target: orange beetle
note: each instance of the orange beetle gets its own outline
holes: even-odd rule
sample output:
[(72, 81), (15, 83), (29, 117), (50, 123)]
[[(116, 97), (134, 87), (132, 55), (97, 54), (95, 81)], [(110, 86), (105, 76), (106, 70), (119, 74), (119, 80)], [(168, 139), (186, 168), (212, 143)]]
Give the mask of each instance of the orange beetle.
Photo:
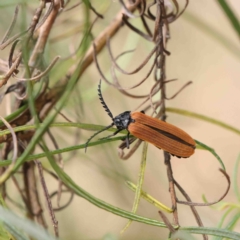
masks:
[(146, 115), (142, 112), (133, 112), (127, 111), (120, 114), (114, 118), (112, 114), (106, 104), (102, 96), (101, 91), (101, 80), (98, 86), (98, 92), (99, 98), (105, 110), (108, 114), (112, 120), (112, 124), (101, 130), (96, 133), (87, 140), (85, 147), (86, 151), (88, 144), (94, 136), (106, 130), (115, 125), (118, 129), (112, 134), (103, 139), (105, 139), (115, 135), (121, 131), (127, 129), (128, 133), (126, 137), (126, 143), (128, 149), (129, 147), (129, 135), (131, 134), (136, 137), (142, 140), (150, 143), (157, 147), (162, 149), (167, 152), (168, 152), (174, 156), (186, 158), (191, 156), (194, 152), (195, 148), (195, 141), (185, 132), (179, 128), (173, 125), (155, 118)]

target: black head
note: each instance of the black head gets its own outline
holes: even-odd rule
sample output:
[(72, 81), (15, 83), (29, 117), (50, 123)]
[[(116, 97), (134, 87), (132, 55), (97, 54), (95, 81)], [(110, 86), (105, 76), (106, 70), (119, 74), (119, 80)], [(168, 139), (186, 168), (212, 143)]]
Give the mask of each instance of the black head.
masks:
[[(108, 126), (97, 132), (89, 138), (85, 145), (85, 153), (89, 142), (97, 135), (102, 132), (110, 128), (115, 125), (117, 127), (117, 131), (110, 135), (103, 139), (105, 139), (115, 135), (119, 132), (125, 129), (127, 129), (129, 124), (135, 120), (131, 119), (130, 111), (126, 111), (120, 114), (114, 118), (111, 112), (105, 102), (102, 95), (101, 90), (101, 79), (98, 86), (98, 93), (100, 101), (103, 106), (103, 107), (108, 114), (112, 120), (112, 121), (111, 125)], [(128, 138), (129, 138), (129, 134), (128, 133)], [(129, 143), (129, 139), (126, 140), (128, 140)]]
[(115, 117), (113, 120), (114, 125), (118, 128), (116, 129), (120, 129), (122, 130), (127, 129), (129, 124), (134, 120), (131, 119), (130, 112), (131, 111), (126, 111), (122, 113)]

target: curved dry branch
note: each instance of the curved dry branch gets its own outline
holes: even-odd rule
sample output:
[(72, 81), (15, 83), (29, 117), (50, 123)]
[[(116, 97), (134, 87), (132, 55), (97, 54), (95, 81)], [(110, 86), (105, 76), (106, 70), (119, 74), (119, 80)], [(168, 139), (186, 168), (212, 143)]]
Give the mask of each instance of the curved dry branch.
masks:
[(129, 97), (136, 98), (144, 98), (148, 96), (148, 94), (144, 95), (134, 95), (127, 92), (121, 86), (118, 82), (118, 81), (113, 68), (111, 68), (111, 70), (112, 76), (115, 82), (116, 83), (111, 83), (105, 76), (101, 69), (97, 59), (96, 46), (93, 42), (93, 55), (94, 61), (96, 65), (98, 71), (103, 80), (108, 84), (117, 88), (120, 92)]
[(184, 0), (186, 1), (184, 7), (180, 13), (179, 11), (178, 2), (175, 0), (173, 0), (175, 6), (177, 10), (173, 19), (167, 21), (170, 23), (178, 19), (185, 11), (189, 3), (189, 0)]
[[(82, 3), (83, 2), (78, 2), (80, 3), (77, 3), (70, 7), (69, 8), (64, 8), (62, 12), (70, 11), (71, 10), (81, 5)], [(65, 7), (67, 6), (67, 4), (66, 2)], [(68, 1), (68, 3), (69, 3), (69, 2)]]
[[(126, 96), (134, 98), (144, 98), (148, 97), (148, 94), (142, 95), (136, 95), (128, 93), (126, 90), (122, 89), (120, 85), (117, 84), (117, 82), (115, 82), (116, 87), (120, 92)], [(111, 68), (111, 73), (113, 77), (114, 80), (118, 79), (117, 78), (115, 72), (115, 68)]]
[(0, 50), (3, 50), (4, 49), (10, 44), (16, 40), (20, 37), (24, 35), (31, 30), (31, 27), (28, 28), (28, 29), (22, 32), (15, 35), (4, 42), (5, 43), (0, 44)]
[(151, 40), (153, 35), (151, 29), (148, 25), (146, 20), (145, 19), (146, 16), (144, 14), (142, 17), (141, 15), (141, 20), (146, 31), (151, 38)]
[[(145, 11), (146, 7), (146, 2), (143, 0), (139, 0), (135, 1), (135, 4), (134, 2), (133, 6), (137, 6), (137, 8), (141, 8), (141, 11), (139, 15), (134, 15), (125, 4), (123, 0), (119, 0), (119, 1), (122, 6), (124, 10), (124, 14), (128, 16), (130, 18), (137, 18), (143, 15)], [(143, 4), (143, 8), (142, 6)]]
[(126, 160), (130, 158), (135, 152), (138, 149), (142, 142), (142, 140), (134, 138), (131, 138), (129, 142), (129, 144), (132, 144), (136, 139), (137, 141), (133, 147), (131, 147), (131, 148), (125, 156), (124, 150), (127, 146), (125, 141), (121, 144), (119, 145), (118, 150), (118, 155), (122, 160)]
[(18, 156), (18, 146), (17, 137), (11, 125), (1, 116), (0, 117), (0, 118), (5, 125), (9, 130), (11, 134), (13, 143), (13, 152), (12, 161), (11, 163), (5, 171), (1, 174), (0, 179), (0, 185), (2, 185), (5, 181), (11, 174), (13, 169)]
[[(190, 206), (192, 212), (195, 218), (198, 225), (199, 226), (203, 227), (203, 224), (201, 219), (195, 207), (196, 206)], [(191, 199), (188, 195), (176, 180), (174, 178), (174, 183), (179, 190), (189, 203), (190, 201), (191, 203)], [(208, 240), (208, 236), (204, 234), (203, 233), (203, 238), (204, 240)]]
[[(154, 112), (157, 114), (156, 110), (156, 106), (155, 108), (152, 100), (152, 99), (155, 94), (161, 89), (163, 88), (166, 83), (172, 82), (178, 80), (176, 79), (170, 79), (172, 80), (161, 81), (163, 82), (157, 81), (156, 82), (151, 89), (149, 95), (150, 104)], [(159, 84), (159, 86), (156, 90), (156, 85), (157, 87)]]
[(9, 28), (5, 34), (0, 44), (0, 47), (3, 43), (7, 42), (6, 41), (9, 37), (12, 32), (12, 31), (14, 27), (17, 19), (19, 8), (18, 4), (15, 9), (15, 11), (13, 19), (11, 23), (10, 24)]
[(8, 82), (9, 78), (13, 75), (16, 70), (17, 66), (19, 66), (20, 63), (22, 58), (21, 59), (21, 54), (19, 54), (16, 59), (14, 63), (9, 70), (8, 73), (7, 73), (2, 77), (0, 77), (0, 88)]
[(44, 23), (49, 16), (51, 12), (53, 9), (54, 4), (51, 0), (50, 6), (49, 6), (47, 11), (40, 21), (38, 23), (36, 26), (35, 30), (38, 30)]
[(154, 6), (155, 4), (156, 6), (156, 1), (156, 0), (152, 2), (154, 3), (149, 4), (147, 8), (147, 17), (150, 19), (155, 21), (156, 19), (156, 18), (151, 12), (150, 8)]
[[(54, 211), (60, 211), (64, 209), (70, 205), (73, 199), (74, 195), (74, 193), (72, 191), (66, 190), (61, 191), (64, 193), (69, 193), (71, 194), (69, 200), (63, 205), (57, 208), (53, 208)], [(59, 191), (54, 191), (50, 196), (50, 198), (52, 198), (59, 193), (57, 192)]]
[[(8, 67), (11, 68), (13, 59), (13, 56), (16, 46), (20, 40), (18, 39), (16, 39), (13, 43), (11, 47), (8, 59)], [(16, 68), (18, 67), (17, 65)]]
[(15, 78), (19, 81), (36, 81), (48, 74), (49, 72), (54, 66), (58, 60), (59, 60), (60, 56), (56, 56), (46, 69), (41, 73), (39, 75), (29, 78), (19, 78), (15, 76), (13, 77)]
[(103, 19), (104, 18), (102, 14), (98, 13), (95, 8), (94, 8), (90, 2), (89, 1), (89, 6), (90, 8), (97, 16), (98, 17)]
[(158, 211), (158, 212), (161, 217), (163, 221), (167, 227), (171, 234), (176, 232), (177, 231), (172, 225), (166, 216), (162, 211)]
[(193, 83), (191, 82), (193, 81), (190, 81), (188, 82), (181, 87), (172, 97), (166, 97), (166, 96), (165, 94), (165, 99), (168, 100), (170, 100), (174, 98), (188, 86)]
[(127, 26), (134, 32), (142, 37), (146, 40), (152, 42), (152, 35), (150, 35), (150, 36), (144, 33), (137, 28), (135, 27), (131, 24), (130, 24), (125, 15), (123, 15), (122, 19), (123, 21), (126, 25)]
[[(150, 69), (145, 77), (136, 84), (130, 87), (122, 87), (119, 82), (116, 76), (115, 71), (112, 75), (115, 83), (118, 83), (115, 85), (118, 89), (125, 90), (130, 90), (135, 88), (139, 86), (146, 81), (151, 74), (153, 70), (155, 65), (155, 61), (154, 61), (151, 66)], [(134, 51), (132, 50), (128, 50), (130, 51), (126, 51), (122, 53), (118, 56), (117, 56), (115, 60), (116, 62), (119, 58), (120, 57), (125, 54)], [(112, 65), (111, 68), (112, 74), (114, 70), (114, 65)]]
[(144, 60), (137, 68), (132, 71), (128, 72), (124, 70), (116, 63), (115, 59), (111, 50), (109, 37), (107, 40), (107, 48), (112, 62), (116, 68), (117, 69), (122, 73), (127, 75), (131, 75), (136, 73), (140, 71), (148, 62), (156, 51), (158, 47), (159, 42), (158, 41), (153, 49)]
[(178, 203), (181, 204), (182, 204), (190, 206), (210, 206), (219, 202), (226, 196), (229, 191), (231, 183), (229, 175), (222, 169), (219, 169), (220, 172), (224, 175), (227, 180), (228, 185), (227, 188), (224, 193), (218, 200), (211, 202), (205, 203), (201, 203), (189, 202), (177, 200)]

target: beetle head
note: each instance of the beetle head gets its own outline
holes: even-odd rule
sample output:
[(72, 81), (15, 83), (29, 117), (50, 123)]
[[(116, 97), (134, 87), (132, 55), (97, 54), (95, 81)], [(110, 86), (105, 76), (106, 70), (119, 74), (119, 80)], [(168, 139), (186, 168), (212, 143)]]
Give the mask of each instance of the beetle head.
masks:
[(112, 123), (108, 126), (97, 132), (90, 137), (87, 141), (85, 145), (85, 153), (88, 145), (88, 144), (92, 139), (93, 138), (100, 133), (110, 128), (115, 125), (116, 126), (118, 130), (113, 134), (105, 138), (102, 139), (104, 139), (108, 138), (114, 135), (115, 135), (122, 130), (127, 129), (129, 124), (134, 121), (131, 117), (130, 112), (131, 111), (126, 111), (114, 117), (106, 104), (103, 98), (101, 91), (101, 79), (98, 86), (98, 93), (100, 101), (103, 107), (109, 116), (112, 120)]
[(130, 112), (131, 111), (126, 111), (113, 118), (113, 122), (114, 124), (117, 128), (118, 129), (120, 130), (127, 129), (129, 124), (134, 120), (131, 119)]

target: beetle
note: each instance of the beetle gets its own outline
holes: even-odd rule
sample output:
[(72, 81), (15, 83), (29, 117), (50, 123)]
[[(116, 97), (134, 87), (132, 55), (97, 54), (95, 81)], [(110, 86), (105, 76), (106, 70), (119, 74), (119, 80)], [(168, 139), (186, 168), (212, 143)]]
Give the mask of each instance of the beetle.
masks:
[(116, 125), (117, 129), (114, 133), (102, 139), (106, 139), (111, 137), (123, 130), (127, 130), (126, 143), (127, 148), (129, 148), (129, 138), (130, 134), (144, 141), (148, 142), (161, 149), (169, 153), (174, 156), (186, 158), (191, 156), (194, 152), (196, 144), (192, 137), (188, 135), (185, 131), (173, 125), (168, 123), (144, 114), (144, 112), (136, 112), (126, 111), (114, 117), (105, 102), (102, 95), (101, 90), (101, 80), (98, 86), (98, 93), (101, 104), (112, 120), (112, 123), (108, 126), (97, 132), (88, 139), (85, 145), (85, 153), (87, 148), (88, 144), (95, 136), (104, 131)]

